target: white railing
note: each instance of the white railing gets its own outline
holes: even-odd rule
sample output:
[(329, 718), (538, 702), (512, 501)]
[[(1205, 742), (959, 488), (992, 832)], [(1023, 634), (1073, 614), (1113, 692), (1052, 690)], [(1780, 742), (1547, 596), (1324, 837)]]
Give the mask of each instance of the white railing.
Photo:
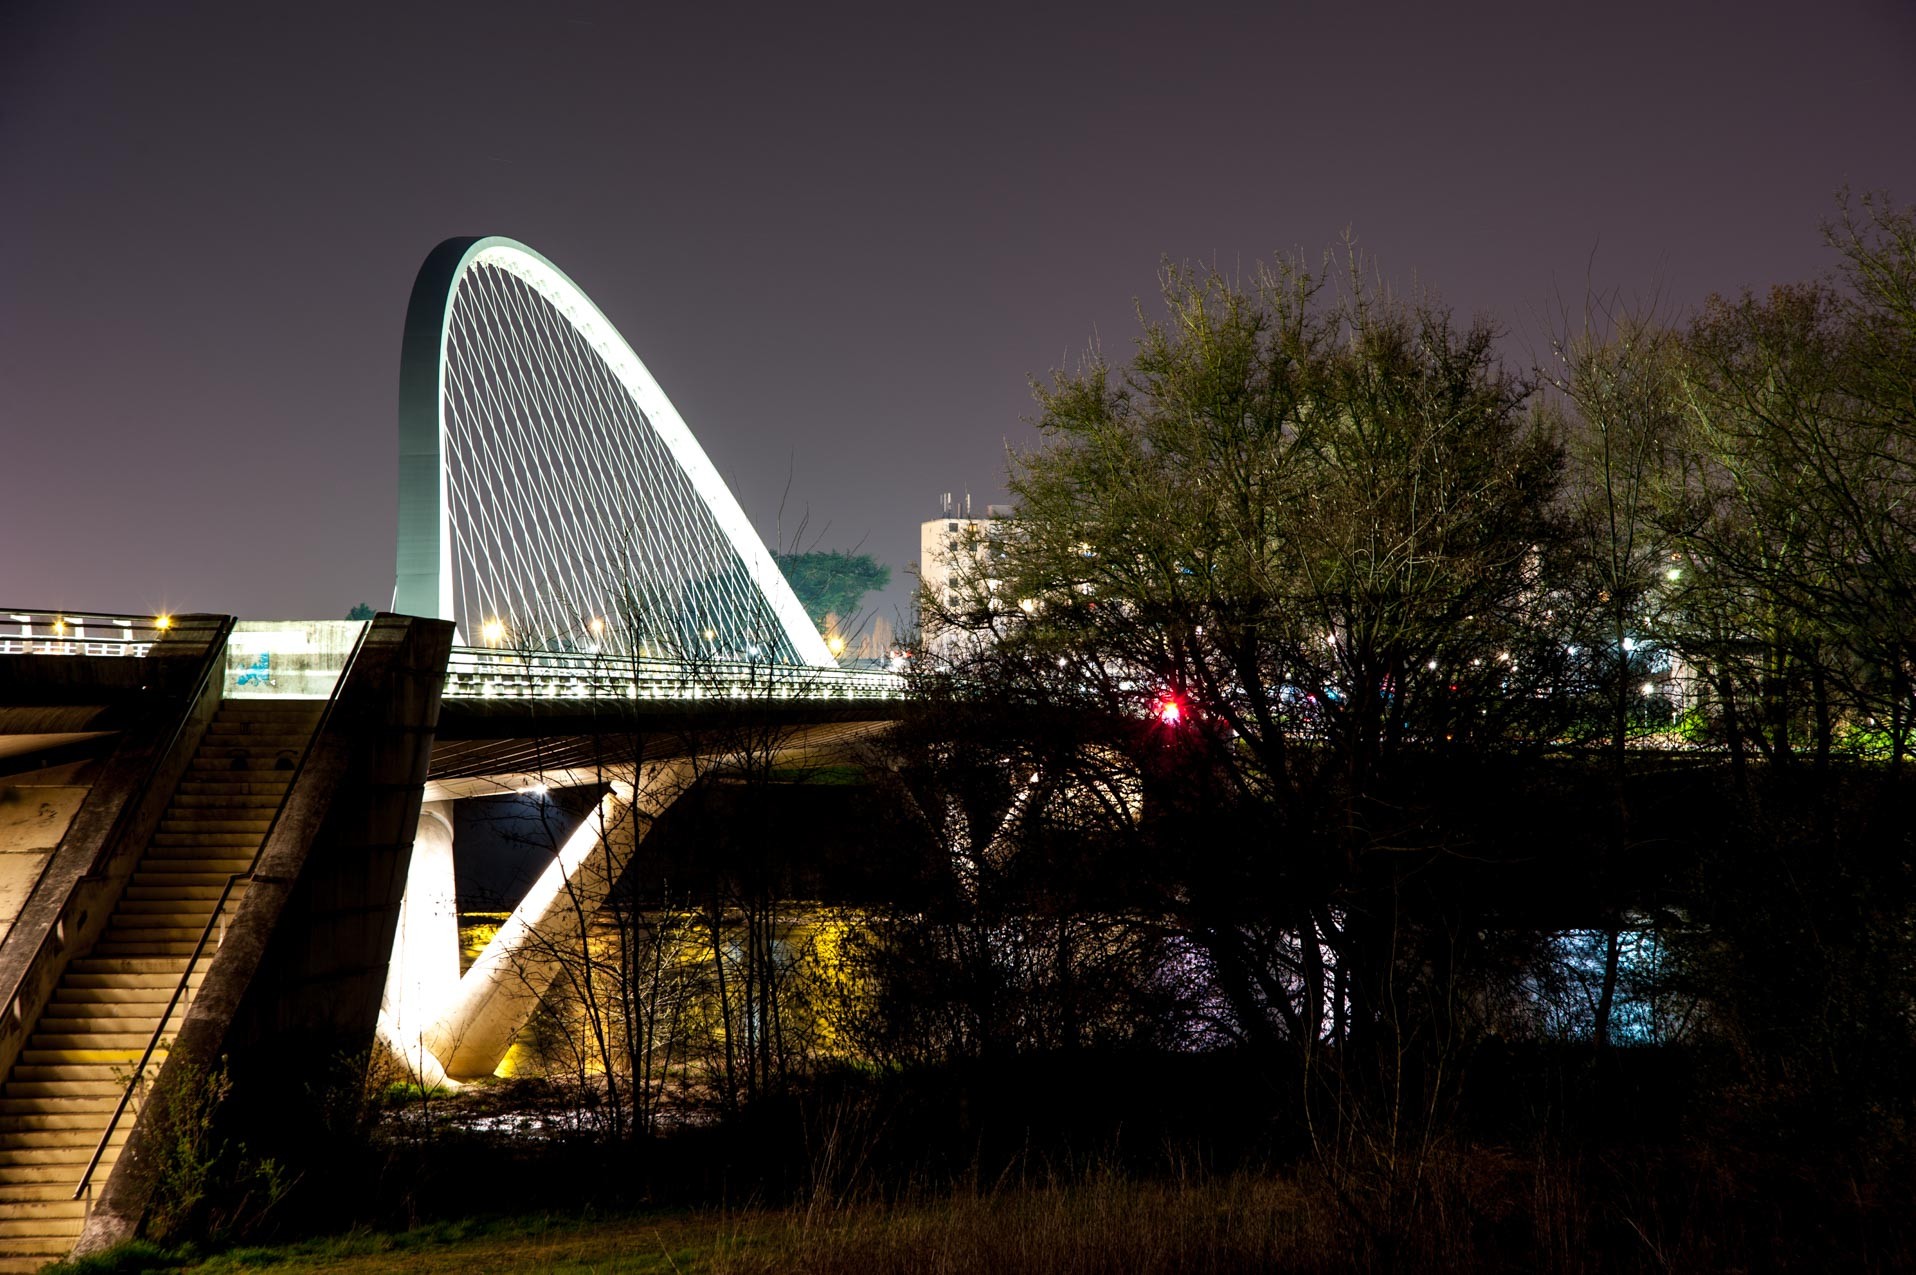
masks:
[(455, 647), (449, 662), (444, 695), (455, 698), (607, 698), (672, 701), (721, 700), (887, 700), (903, 697), (903, 679), (893, 672), (751, 662), (689, 661)]
[[(862, 668), (836, 668), (748, 661), (630, 658), (595, 654), (458, 647), (451, 652), (444, 694), (456, 698), (612, 698), (672, 701), (767, 699), (818, 702), (898, 699), (904, 695), (903, 680), (896, 672)], [(292, 625), (258, 622), (239, 625), (228, 650), (228, 696), (264, 694), (326, 696), (338, 674), (339, 660), (313, 654), (310, 639), (296, 651), (284, 644), (293, 630), (340, 629), (342, 651), (358, 633), (358, 623)], [(170, 617), (0, 609), (0, 654), (144, 656), (170, 626)]]
[(145, 656), (172, 623), (168, 616), (137, 616), (84, 612), (0, 609), (0, 655), (30, 655)]

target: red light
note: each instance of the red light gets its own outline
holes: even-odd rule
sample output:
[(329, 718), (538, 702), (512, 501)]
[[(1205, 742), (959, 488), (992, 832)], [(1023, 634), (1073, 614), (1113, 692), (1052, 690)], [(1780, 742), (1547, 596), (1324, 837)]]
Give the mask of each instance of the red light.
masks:
[(1176, 696), (1166, 695), (1158, 700), (1155, 709), (1155, 715), (1164, 726), (1177, 726), (1183, 717), (1183, 707)]

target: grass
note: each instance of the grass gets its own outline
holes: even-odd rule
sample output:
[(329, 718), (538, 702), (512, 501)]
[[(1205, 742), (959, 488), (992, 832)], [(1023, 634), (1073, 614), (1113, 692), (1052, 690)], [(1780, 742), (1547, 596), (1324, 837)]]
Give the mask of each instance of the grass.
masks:
[(360, 1231), (268, 1247), (237, 1247), (207, 1254), (138, 1243), (62, 1269), (62, 1275), (130, 1275), (150, 1271), (399, 1273), (552, 1271), (577, 1275), (958, 1275), (962, 1272), (1168, 1275), (1172, 1272), (1515, 1271), (1586, 1275), (1596, 1272), (1773, 1268), (1905, 1270), (1915, 1249), (1895, 1202), (1865, 1208), (1814, 1198), (1797, 1176), (1774, 1182), (1758, 1166), (1739, 1168), (1711, 1154), (1624, 1154), (1599, 1162), (1480, 1147), (1459, 1154), (1438, 1147), (1394, 1178), (1380, 1177), (1381, 1164), (1351, 1160), (1334, 1180), (1320, 1169), (1188, 1175), (1138, 1179), (1096, 1162), (1062, 1180), (1043, 1170), (897, 1202), (824, 1198), (792, 1206), (590, 1214), (547, 1213), (443, 1222), (400, 1232)]
[(355, 1233), (270, 1247), (236, 1248), (208, 1256), (141, 1243), (56, 1269), (62, 1275), (129, 1275), (144, 1271), (401, 1273), (542, 1271), (602, 1275), (758, 1275), (799, 1270), (828, 1275), (973, 1271), (1144, 1272), (1312, 1269), (1322, 1229), (1306, 1203), (1281, 1181), (1243, 1177), (1196, 1185), (1128, 1182), (1114, 1177), (1067, 1188), (1026, 1188), (963, 1194), (923, 1203), (672, 1213), (579, 1219), (541, 1216), (444, 1223), (399, 1233)]
[(690, 1214), (589, 1219), (537, 1216), (438, 1223), (402, 1232), (355, 1232), (274, 1246), (238, 1247), (212, 1254), (198, 1254), (191, 1246), (173, 1250), (137, 1240), (96, 1256), (49, 1268), (45, 1275), (135, 1275), (142, 1272), (179, 1271), (214, 1273), (255, 1271), (396, 1272), (510, 1272), (525, 1271), (651, 1273), (712, 1271), (711, 1255), (734, 1245), (723, 1217)]

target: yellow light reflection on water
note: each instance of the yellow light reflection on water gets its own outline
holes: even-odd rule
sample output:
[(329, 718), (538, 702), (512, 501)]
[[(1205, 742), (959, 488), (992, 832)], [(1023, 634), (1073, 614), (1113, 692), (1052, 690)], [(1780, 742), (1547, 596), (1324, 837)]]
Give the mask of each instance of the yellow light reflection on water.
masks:
[[(604, 1074), (607, 1053), (596, 1042), (644, 1039), (653, 1056), (677, 1073), (723, 1054), (729, 1035), (735, 1043), (764, 1029), (756, 1005), (745, 1005), (741, 988), (765, 972), (746, 970), (747, 934), (741, 913), (722, 917), (716, 947), (708, 915), (688, 912), (656, 912), (637, 917), (597, 917), (581, 950), (560, 954), (561, 967), (543, 998), (541, 1011), (514, 1042), (495, 1074), (504, 1077), (553, 1077)], [(856, 948), (868, 920), (854, 910), (794, 904), (760, 935), (755, 949), (774, 962), (778, 1029), (784, 1046), (814, 1059), (856, 1060), (845, 1020), (869, 1008), (875, 993), (869, 973), (859, 967)], [(504, 913), (463, 915), (460, 930), (463, 969), (469, 966), (506, 920)], [(649, 1019), (650, 1031), (626, 1032), (628, 1012)], [(613, 1056), (611, 1063), (622, 1071), (634, 1061)]]

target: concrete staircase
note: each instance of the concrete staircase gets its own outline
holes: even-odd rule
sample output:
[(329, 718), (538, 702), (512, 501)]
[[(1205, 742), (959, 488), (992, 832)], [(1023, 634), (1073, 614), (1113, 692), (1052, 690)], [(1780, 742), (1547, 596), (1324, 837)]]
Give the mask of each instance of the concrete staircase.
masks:
[[(0, 1091), (0, 1272), (32, 1271), (67, 1254), (82, 1229), (87, 1203), (71, 1197), (231, 875), (250, 869), (324, 706), (316, 700), (237, 699), (223, 701), (95, 946), (70, 964)], [(139, 1094), (119, 1122), (90, 1184), (94, 1194), (102, 1187), (135, 1121)], [(176, 1031), (217, 946), (217, 929), (167, 1027)], [(236, 883), (224, 916), (230, 918), (247, 886)], [(150, 1080), (166, 1057), (162, 1046), (146, 1069)]]

